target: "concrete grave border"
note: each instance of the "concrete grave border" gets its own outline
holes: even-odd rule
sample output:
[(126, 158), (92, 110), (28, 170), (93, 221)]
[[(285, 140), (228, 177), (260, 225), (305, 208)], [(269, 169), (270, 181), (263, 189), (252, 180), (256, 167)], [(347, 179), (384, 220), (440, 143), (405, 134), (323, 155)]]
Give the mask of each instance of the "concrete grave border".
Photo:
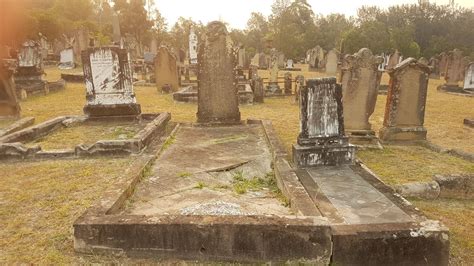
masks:
[(21, 130), (34, 124), (35, 118), (33, 117), (25, 117), (14, 122), (10, 125), (2, 129), (0, 129), (0, 137), (2, 137), (10, 134), (17, 131)]
[[(76, 157), (103, 156), (122, 155), (122, 156), (139, 153), (145, 148), (158, 136), (164, 134), (165, 128), (171, 117), (171, 113), (159, 113), (157, 114), (142, 114), (138, 116), (115, 117), (97, 118), (98, 117), (90, 118), (83, 116), (61, 116), (11, 134), (4, 136), (0, 138), (0, 159), (26, 159), (37, 158), (42, 159), (53, 158)], [(151, 120), (148, 124), (131, 139), (119, 140), (100, 140), (91, 145), (78, 144), (74, 149), (60, 150), (49, 150), (43, 151), (40, 146), (28, 147), (22, 143), (25, 142), (36, 140), (49, 134), (63, 127), (71, 121), (78, 123), (89, 121), (96, 121), (102, 119), (115, 119), (124, 120), (144, 119)]]
[[(133, 256), (208, 261), (266, 262), (304, 263), (321, 265), (338, 264), (352, 264), (363, 265), (369, 262), (373, 264), (418, 264), (447, 265), (449, 258), (449, 231), (437, 222), (429, 220), (408, 202), (386, 185), (364, 165), (359, 162), (354, 168), (365, 179), (410, 216), (416, 222), (408, 223), (378, 224), (345, 224), (336, 212), (330, 213), (334, 208), (321, 192), (304, 186), (300, 181), (295, 170), (288, 161), (289, 156), (274, 130), (270, 121), (248, 119), (246, 124), (262, 124), (271, 153), (278, 186), (290, 202), (290, 207), (296, 215), (283, 217), (267, 215), (245, 216), (165, 215), (122, 215), (118, 213), (126, 204), (138, 183), (147, 173), (149, 168), (165, 145), (165, 139), (149, 149), (137, 159), (123, 176), (91, 207), (74, 222), (74, 247), (77, 252), (83, 253), (106, 254), (115, 253)], [(171, 139), (179, 123), (167, 138)]]

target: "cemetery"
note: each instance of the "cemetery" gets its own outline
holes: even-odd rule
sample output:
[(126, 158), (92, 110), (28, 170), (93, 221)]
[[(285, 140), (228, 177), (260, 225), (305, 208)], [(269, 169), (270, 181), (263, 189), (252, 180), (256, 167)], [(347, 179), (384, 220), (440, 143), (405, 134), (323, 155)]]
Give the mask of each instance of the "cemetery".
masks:
[(0, 264), (189, 264), (258, 265), (262, 264), (347, 265), (470, 265), (474, 263), (474, 99), (474, 44), (472, 28), (462, 26), (468, 21), (474, 21), (474, 7), (459, 4), (444, 5), (427, 0), (412, 4), (366, 6), (361, 3), (356, 15), (330, 13), (320, 15), (314, 0), (271, 1), (271, 14), (257, 12), (247, 0), (245, 26), (237, 26), (231, 16), (215, 18), (216, 10), (200, 8), (194, 12), (206, 14), (206, 20), (186, 17), (180, 1), (171, 4), (184, 15), (174, 22), (159, 1), (78, 0), (24, 1), (5, 0), (0, 6), (0, 16), (16, 27), (0, 28), (0, 244)]

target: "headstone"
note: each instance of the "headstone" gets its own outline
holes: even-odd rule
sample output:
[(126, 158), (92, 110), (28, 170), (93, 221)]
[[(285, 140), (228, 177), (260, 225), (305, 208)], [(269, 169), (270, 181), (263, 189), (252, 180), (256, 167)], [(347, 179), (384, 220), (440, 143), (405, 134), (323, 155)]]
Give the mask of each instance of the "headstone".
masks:
[(464, 83), (464, 90), (474, 92), (474, 62), (471, 62), (467, 68), (466, 71)]
[(454, 50), (449, 52), (447, 58), (445, 78), (446, 84), (445, 86), (450, 87), (458, 87), (458, 83), (463, 80), (464, 70), (463, 58), (462, 51), (456, 49)]
[(338, 52), (334, 49), (333, 49), (328, 52), (328, 53), (326, 61), (326, 67), (325, 65), (326, 70), (326, 74), (331, 76), (335, 76), (337, 74), (338, 58)]
[(15, 86), (12, 77), (12, 72), (0, 61), (0, 118), (7, 117), (20, 117), (20, 106), (16, 96)]
[(72, 48), (70, 48), (62, 51), (61, 50), (60, 57), (60, 62), (58, 68), (61, 69), (71, 69), (75, 68), (74, 57), (74, 52)]
[(278, 53), (277, 56), (277, 61), (278, 67), (282, 69), (285, 68), (285, 57), (283, 53)]
[(153, 54), (157, 54), (158, 50), (158, 43), (156, 39), (157, 38), (152, 38), (150, 44), (150, 52)]
[(147, 64), (154, 64), (156, 56), (156, 53), (148, 52), (144, 52), (144, 63)]
[(112, 20), (113, 38), (113, 42), (115, 45), (119, 45), (121, 42), (122, 37), (121, 36), (120, 24), (118, 14), (114, 13), (112, 16)]
[(387, 70), (393, 69), (400, 61), (401, 55), (399, 51), (397, 49), (395, 52), (391, 54), (387, 64), (386, 69)]
[(246, 52), (245, 48), (241, 46), (238, 51), (238, 66), (243, 69), (247, 69), (248, 67), (248, 61)]
[(256, 76), (252, 78), (252, 82), (251, 82), (254, 95), (254, 102), (259, 103), (264, 103), (264, 90), (263, 79), (260, 77)]
[(281, 89), (278, 83), (278, 75), (279, 69), (278, 65), (276, 61), (274, 61), (272, 67), (270, 71), (270, 76), (268, 85), (266, 89), (266, 94), (273, 95), (278, 95), (282, 93)]
[(155, 80), (158, 91), (162, 91), (163, 93), (163, 88), (169, 89), (172, 91), (177, 91), (179, 88), (179, 80), (178, 75), (177, 62), (175, 57), (166, 47), (162, 46), (158, 49), (158, 53), (155, 59)]
[(448, 56), (445, 52), (441, 52), (439, 56), (440, 60), (439, 64), (440, 76), (442, 76), (444, 77), (446, 73), (446, 69), (447, 65)]
[(269, 65), (269, 62), (267, 61), (267, 57), (264, 53), (260, 53), (259, 56), (259, 58), (258, 65), (260, 69), (268, 69)]
[(237, 87), (234, 84), (234, 67), (235, 65), (232, 47), (229, 43), (230, 37), (225, 26), (222, 22), (215, 21), (209, 23), (199, 46), (198, 62), (198, 78), (199, 82), (198, 97), (198, 106), (197, 119), (198, 123), (236, 123), (240, 122), (239, 99)]
[(354, 143), (363, 144), (370, 142), (375, 138), (375, 133), (372, 129), (369, 120), (375, 109), (380, 81), (382, 72), (378, 70), (378, 66), (383, 62), (383, 58), (378, 56), (374, 56), (368, 48), (362, 48), (359, 52), (351, 56), (344, 57), (345, 62), (345, 66), (342, 70), (342, 88), (343, 96), (344, 118), (346, 131), (350, 134), (351, 139)]
[(295, 102), (298, 103), (299, 103), (299, 98), (300, 92), (303, 86), (305, 86), (305, 77), (302, 75), (297, 75), (295, 78), (296, 82), (295, 91)]
[(284, 93), (287, 95), (291, 95), (292, 93), (292, 74), (290, 72), (286, 72), (284, 75)]
[(40, 33), (39, 34), (39, 40), (40, 50), (41, 52), (42, 60), (46, 60), (48, 53), (49, 47), (48, 42), (46, 36), (45, 36)]
[(422, 57), (418, 60), (419, 63), (424, 64), (428, 66), (429, 66), (429, 62), (426, 58)]
[(383, 127), (380, 131), (379, 137), (385, 141), (408, 141), (425, 140), (427, 132), (423, 126), (424, 120), (428, 84), (430, 71), (429, 67), (424, 64), (419, 63), (416, 59), (408, 58), (394, 68), (389, 72), (390, 78), (390, 84), (388, 93)]
[(198, 62), (198, 39), (193, 29), (190, 30), (189, 39), (189, 54), (190, 64), (197, 64)]
[(88, 47), (89, 36), (89, 32), (87, 28), (79, 28), (75, 33), (74, 38), (75, 40), (73, 46), (74, 54), (78, 56), (74, 56), (81, 64), (81, 55), (82, 51), (87, 49), (89, 46)]
[(250, 66), (254, 66), (259, 67), (259, 61), (260, 57), (259, 53), (256, 53), (252, 59), (251, 58)]
[(96, 117), (101, 116), (120, 116), (137, 115), (141, 113), (140, 105), (136, 103), (132, 82), (132, 74), (129, 57), (127, 50), (112, 45), (111, 47), (88, 48), (82, 52), (83, 69), (86, 87), (86, 98), (87, 102), (84, 108), (84, 113), (90, 116)]
[(306, 85), (300, 91), (300, 133), (298, 137), (297, 144), (293, 146), (293, 161), (298, 168), (329, 165), (337, 165), (352, 164), (354, 160), (355, 147), (349, 144), (348, 139), (345, 135), (344, 128), (342, 97), (342, 90), (340, 85), (336, 83), (336, 78), (324, 78), (322, 79), (310, 79), (306, 81)]
[(286, 65), (286, 69), (293, 69), (294, 67), (294, 63), (292, 59), (288, 59)]
[(14, 80), (16, 87), (17, 93), (21, 99), (26, 99), (28, 94), (39, 93), (43, 92), (48, 94), (48, 89), (47, 82), (42, 80), (42, 76), (44, 73), (42, 63), (42, 59), (40, 50), (39, 45), (37, 42), (29, 40), (23, 43), (18, 54), (18, 65), (14, 74)]
[(23, 43), (23, 44), (18, 55), (18, 66), (21, 68), (28, 68), (33, 67), (37, 69), (38, 71), (42, 71), (42, 59), (39, 44), (33, 41), (27, 41)]
[(430, 77), (433, 78), (439, 78), (440, 74), (440, 68), (439, 70), (440, 64), (440, 60), (436, 57), (432, 57), (429, 62), (429, 65), (431, 69), (431, 73)]

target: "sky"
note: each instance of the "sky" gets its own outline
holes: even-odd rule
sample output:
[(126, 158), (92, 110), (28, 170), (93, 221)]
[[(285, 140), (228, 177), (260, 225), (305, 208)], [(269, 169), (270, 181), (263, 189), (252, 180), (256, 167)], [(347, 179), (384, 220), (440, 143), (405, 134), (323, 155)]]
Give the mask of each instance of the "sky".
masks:
[[(200, 21), (205, 24), (211, 21), (220, 20), (227, 22), (232, 28), (241, 29), (245, 28), (251, 12), (260, 12), (267, 16), (271, 13), (271, 6), (274, 0), (155, 0), (155, 5), (161, 13), (166, 19), (170, 28), (175, 23), (180, 16), (187, 18), (191, 18), (195, 21)], [(401, 4), (418, 3), (418, 0), (307, 0), (312, 7), (315, 14), (321, 14), (326, 15), (332, 13), (342, 13), (349, 16), (355, 16), (358, 8), (364, 5), (376, 5), (383, 8), (394, 5)], [(455, 0), (455, 3), (465, 7), (474, 7), (474, 0)], [(444, 4), (448, 4), (450, 0), (430, 0), (430, 3)]]

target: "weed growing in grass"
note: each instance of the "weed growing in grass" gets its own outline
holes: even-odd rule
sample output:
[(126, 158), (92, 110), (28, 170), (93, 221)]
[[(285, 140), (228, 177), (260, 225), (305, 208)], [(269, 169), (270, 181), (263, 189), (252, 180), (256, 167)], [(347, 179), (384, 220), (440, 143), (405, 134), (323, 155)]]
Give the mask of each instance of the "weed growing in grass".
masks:
[(201, 182), (198, 182), (194, 188), (198, 189), (202, 189), (207, 186), (205, 183), (200, 181)]
[(189, 177), (193, 174), (192, 173), (186, 172), (182, 172), (178, 174), (178, 177), (185, 178)]
[(167, 149), (176, 141), (176, 137), (173, 135), (172, 135), (168, 137), (163, 146), (162, 151), (163, 151)]

